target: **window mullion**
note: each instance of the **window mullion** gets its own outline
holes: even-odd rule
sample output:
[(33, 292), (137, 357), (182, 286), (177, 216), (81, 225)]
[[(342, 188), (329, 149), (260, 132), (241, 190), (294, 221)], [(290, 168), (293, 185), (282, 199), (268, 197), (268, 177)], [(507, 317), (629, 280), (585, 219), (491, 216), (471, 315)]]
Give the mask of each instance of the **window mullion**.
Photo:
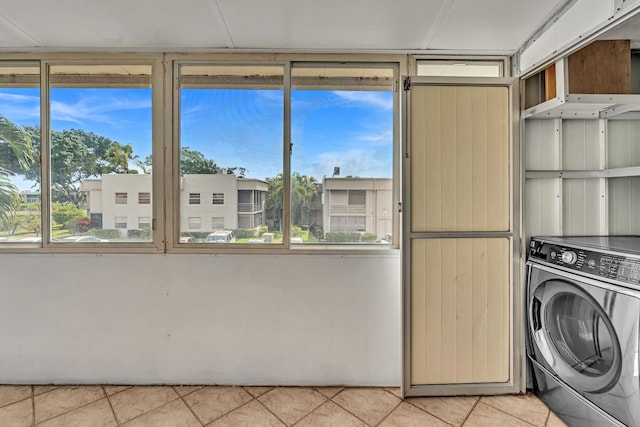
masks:
[(50, 115), (49, 64), (45, 61), (41, 61), (40, 80), (40, 149), (41, 177), (40, 182), (41, 204), (41, 236), (43, 248), (49, 246), (51, 238), (51, 177), (50, 124)]
[(291, 139), (291, 62), (286, 62), (284, 69), (284, 126), (283, 133), (284, 137), (283, 152), (283, 222), (282, 239), (286, 248), (290, 247), (291, 211), (291, 158), (293, 146)]

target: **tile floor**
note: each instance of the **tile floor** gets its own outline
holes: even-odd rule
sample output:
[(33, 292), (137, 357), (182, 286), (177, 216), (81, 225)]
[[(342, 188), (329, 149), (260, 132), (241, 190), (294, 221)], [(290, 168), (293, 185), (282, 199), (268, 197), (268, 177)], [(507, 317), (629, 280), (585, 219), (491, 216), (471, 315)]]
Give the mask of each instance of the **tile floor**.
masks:
[(403, 401), (399, 397), (399, 389), (393, 388), (293, 387), (161, 386), (18, 386), (0, 385), (0, 426), (20, 427), (25, 426), (99, 427), (104, 426), (214, 426), (382, 426), (386, 427), (417, 426), (525, 426), (556, 427), (565, 425), (534, 395), (512, 396), (431, 398), (409, 398)]

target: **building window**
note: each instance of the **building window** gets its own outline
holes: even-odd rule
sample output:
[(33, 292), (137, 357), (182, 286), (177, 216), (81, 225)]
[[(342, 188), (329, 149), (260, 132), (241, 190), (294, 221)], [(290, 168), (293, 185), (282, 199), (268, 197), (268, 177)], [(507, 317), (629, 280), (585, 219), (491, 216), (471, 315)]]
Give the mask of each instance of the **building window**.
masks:
[(191, 229), (201, 229), (201, 217), (188, 217), (188, 228)]
[(115, 195), (115, 204), (127, 204), (128, 194), (129, 193), (116, 192)]
[(225, 224), (224, 217), (212, 217), (211, 222), (211, 228), (214, 230), (219, 229), (223, 229), (225, 228)]
[(127, 217), (125, 216), (116, 216), (114, 219), (114, 228), (119, 229), (127, 229)]
[(138, 204), (150, 204), (151, 200), (151, 196), (149, 192), (139, 192), (138, 195)]
[(215, 205), (223, 205), (224, 203), (224, 193), (213, 193), (212, 196), (212, 204)]
[(350, 190), (348, 193), (348, 204), (351, 205), (365, 205), (366, 203), (366, 192), (362, 190)]
[(199, 205), (200, 203), (200, 193), (189, 193), (189, 204), (192, 205)]
[(152, 228), (151, 227), (151, 218), (149, 217), (138, 217), (138, 229)]

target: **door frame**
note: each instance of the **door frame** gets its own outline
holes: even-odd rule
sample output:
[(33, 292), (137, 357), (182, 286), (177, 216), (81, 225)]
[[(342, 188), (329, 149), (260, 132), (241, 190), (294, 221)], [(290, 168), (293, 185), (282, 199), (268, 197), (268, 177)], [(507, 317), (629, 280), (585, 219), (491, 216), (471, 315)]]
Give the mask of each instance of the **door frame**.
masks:
[[(403, 76), (402, 105), (402, 232), (401, 246), (402, 284), (402, 380), (401, 390), (403, 397), (424, 396), (504, 394), (524, 392), (526, 384), (524, 326), (524, 284), (522, 280), (524, 269), (524, 260), (520, 255), (526, 252), (522, 246), (522, 200), (521, 196), (523, 184), (522, 166), (520, 100), (520, 83), (518, 78), (480, 78)], [(410, 215), (411, 211), (410, 118), (411, 86), (470, 86), (507, 87), (509, 91), (510, 133), (510, 214), (510, 232), (470, 232), (412, 233), (410, 228), (411, 222)], [(502, 383), (483, 383), (416, 385), (411, 385), (411, 240), (415, 238), (475, 238), (497, 237), (509, 239), (512, 249), (510, 267), (510, 306), (509, 381)]]

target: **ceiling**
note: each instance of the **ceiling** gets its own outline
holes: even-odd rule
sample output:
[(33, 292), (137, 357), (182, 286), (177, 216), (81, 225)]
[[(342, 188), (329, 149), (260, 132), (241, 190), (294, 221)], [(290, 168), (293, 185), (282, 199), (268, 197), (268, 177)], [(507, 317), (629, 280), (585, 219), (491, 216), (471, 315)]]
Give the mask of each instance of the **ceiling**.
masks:
[(0, 11), (0, 49), (6, 51), (103, 50), (140, 50), (159, 51), (226, 49), (261, 49), (318, 51), (415, 50), (476, 51), (500, 54), (513, 53), (568, 0), (267, 0), (2, 0)]

